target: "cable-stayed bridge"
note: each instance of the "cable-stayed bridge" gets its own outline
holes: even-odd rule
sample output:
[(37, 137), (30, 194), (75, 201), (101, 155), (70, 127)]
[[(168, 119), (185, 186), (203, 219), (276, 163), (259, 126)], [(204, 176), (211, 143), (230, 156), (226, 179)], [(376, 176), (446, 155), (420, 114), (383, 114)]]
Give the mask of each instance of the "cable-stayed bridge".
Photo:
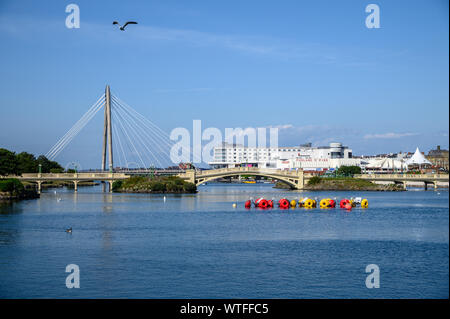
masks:
[[(103, 139), (101, 171), (115, 172), (128, 171), (129, 173), (157, 171), (179, 171), (178, 167), (179, 163), (173, 163), (170, 157), (170, 153), (174, 144), (169, 135), (155, 124), (112, 93), (107, 85), (105, 91), (88, 110), (56, 143), (47, 153), (46, 157), (54, 161), (58, 156), (96, 115), (99, 111), (104, 110), (104, 122), (102, 138)], [(189, 147), (181, 145), (181, 149)]]
[[(280, 181), (288, 185), (293, 189), (302, 190), (312, 175), (303, 173), (301, 169), (293, 171), (260, 168), (256, 167), (239, 167), (210, 170), (203, 170), (189, 169), (172, 161), (170, 155), (174, 144), (169, 135), (156, 125), (116, 96), (111, 94), (109, 86), (106, 86), (106, 90), (88, 110), (57, 142), (45, 155), (51, 160), (55, 160), (58, 156), (96, 115), (100, 110), (104, 110), (104, 119), (102, 139), (101, 170), (77, 171), (70, 173), (31, 173), (15, 177), (19, 179), (36, 183), (40, 192), (42, 182), (51, 181), (73, 181), (75, 192), (79, 182), (94, 180), (108, 183), (111, 192), (113, 181), (129, 178), (133, 175), (176, 175), (185, 180), (198, 185), (221, 178), (245, 175), (263, 176)], [(373, 176), (357, 176), (359, 178), (377, 181), (401, 182), (406, 186), (407, 181), (423, 181), (426, 185), (432, 183), (436, 188), (439, 181), (448, 181), (448, 176), (420, 174), (412, 177), (407, 175), (395, 176)], [(178, 149), (194, 155), (194, 161), (200, 162), (188, 146), (178, 144)], [(129, 163), (133, 163), (136, 167), (130, 168)], [(114, 160), (120, 164), (114, 167)]]

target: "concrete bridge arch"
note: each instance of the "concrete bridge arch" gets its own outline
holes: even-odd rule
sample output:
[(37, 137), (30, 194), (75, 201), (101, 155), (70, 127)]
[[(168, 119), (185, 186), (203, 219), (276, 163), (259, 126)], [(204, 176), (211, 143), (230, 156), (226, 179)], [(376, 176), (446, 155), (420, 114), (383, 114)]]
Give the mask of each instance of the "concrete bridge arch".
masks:
[(236, 168), (228, 168), (208, 170), (200, 171), (188, 170), (184, 173), (179, 175), (182, 178), (198, 186), (207, 182), (222, 178), (243, 175), (249, 175), (267, 177), (274, 179), (289, 185), (292, 189), (296, 189), (298, 190), (303, 189), (304, 185), (303, 170), (293, 171), (289, 171), (257, 168), (245, 167), (238, 167)]

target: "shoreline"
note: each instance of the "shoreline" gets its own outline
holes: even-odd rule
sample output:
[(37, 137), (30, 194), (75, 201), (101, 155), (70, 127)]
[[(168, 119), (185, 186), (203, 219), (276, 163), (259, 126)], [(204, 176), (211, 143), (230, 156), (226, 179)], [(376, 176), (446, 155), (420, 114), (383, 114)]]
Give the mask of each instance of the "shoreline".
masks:
[[(403, 185), (397, 184), (378, 184), (368, 181), (360, 179), (350, 178), (325, 178), (317, 177), (313, 178), (305, 185), (303, 190), (308, 191), (362, 191), (393, 192), (406, 191)], [(281, 182), (277, 182), (273, 188), (289, 189), (289, 186)]]
[(190, 194), (197, 193), (197, 189), (196, 185), (185, 181), (178, 177), (173, 176), (167, 177), (149, 177), (135, 176), (137, 177), (132, 177), (126, 180), (113, 182), (112, 191), (118, 193), (130, 193), (153, 194)]
[(40, 194), (33, 188), (25, 187), (18, 179), (11, 178), (7, 179), (0, 179), (0, 201), (20, 200), (40, 198)]
[(40, 198), (40, 194), (38, 193), (34, 190), (26, 189), (26, 190), (20, 193), (16, 193), (16, 194), (8, 192), (0, 192), (0, 202), (3, 201), (11, 201), (24, 200), (35, 199)]

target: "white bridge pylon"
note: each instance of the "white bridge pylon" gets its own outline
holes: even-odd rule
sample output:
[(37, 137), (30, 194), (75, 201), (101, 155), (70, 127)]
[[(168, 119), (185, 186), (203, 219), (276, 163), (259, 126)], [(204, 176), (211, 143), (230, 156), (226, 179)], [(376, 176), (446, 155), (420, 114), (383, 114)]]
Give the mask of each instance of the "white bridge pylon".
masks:
[[(54, 161), (58, 156), (94, 117), (103, 107), (105, 112), (105, 118), (103, 134), (102, 165), (102, 169), (106, 170), (106, 156), (109, 160), (109, 168), (110, 172), (114, 168), (113, 159), (117, 160), (117, 164), (122, 168), (127, 168), (128, 163), (138, 163), (141, 168), (165, 168), (179, 164), (171, 162), (170, 155), (171, 149), (175, 143), (171, 140), (169, 135), (156, 125), (119, 98), (109, 92), (109, 87), (107, 86), (105, 91), (80, 119), (67, 131), (47, 153), (46, 157)], [(180, 148), (187, 151), (191, 154), (190, 150), (190, 146), (181, 145)], [(106, 154), (106, 149), (108, 145), (110, 151)]]

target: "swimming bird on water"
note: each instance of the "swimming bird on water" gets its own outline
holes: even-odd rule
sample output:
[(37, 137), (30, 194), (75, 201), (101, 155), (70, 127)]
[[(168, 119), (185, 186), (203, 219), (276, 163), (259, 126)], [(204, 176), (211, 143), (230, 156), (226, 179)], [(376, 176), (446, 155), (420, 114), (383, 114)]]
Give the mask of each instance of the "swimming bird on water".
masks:
[(130, 24), (137, 24), (137, 22), (131, 21), (126, 22), (122, 27), (117, 21), (113, 21), (113, 25), (118, 25), (120, 30), (123, 31), (125, 31), (125, 27)]
[(66, 230), (67, 233), (72, 233), (72, 227), (71, 227), (67, 229)]

